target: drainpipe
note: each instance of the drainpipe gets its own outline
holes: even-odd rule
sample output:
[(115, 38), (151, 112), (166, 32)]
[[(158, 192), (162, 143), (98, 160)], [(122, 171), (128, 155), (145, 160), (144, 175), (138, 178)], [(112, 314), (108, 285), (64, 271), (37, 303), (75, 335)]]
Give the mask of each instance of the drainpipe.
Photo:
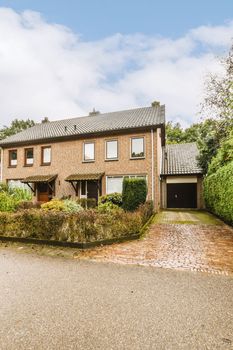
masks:
[(152, 149), (151, 154), (151, 178), (152, 186), (151, 184), (152, 196), (152, 201), (154, 201), (154, 133), (152, 128), (151, 130), (151, 145)]
[(1, 148), (1, 166), (0, 179), (1, 183), (3, 180), (3, 148)]

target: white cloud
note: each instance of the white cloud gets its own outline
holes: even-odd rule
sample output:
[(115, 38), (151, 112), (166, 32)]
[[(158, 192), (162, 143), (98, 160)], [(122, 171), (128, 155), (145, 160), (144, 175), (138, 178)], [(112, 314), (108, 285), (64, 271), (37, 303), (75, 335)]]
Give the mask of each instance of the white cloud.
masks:
[(219, 69), (215, 55), (228, 49), (233, 33), (233, 21), (221, 26), (211, 27), (204, 26), (191, 30), (183, 37), (176, 40), (159, 37), (149, 37), (141, 34), (129, 35), (118, 34), (95, 42), (83, 42), (79, 36), (64, 26), (48, 23), (37, 13), (30, 11), (18, 13), (10, 9), (0, 8), (0, 124), (9, 124), (13, 118), (32, 118), (38, 120), (47, 115), (51, 120), (73, 116), (84, 115), (94, 107), (103, 112), (150, 104), (154, 100), (159, 100), (166, 105), (168, 119), (183, 121), (186, 125), (195, 120), (202, 93), (203, 78), (208, 70), (215, 71)]

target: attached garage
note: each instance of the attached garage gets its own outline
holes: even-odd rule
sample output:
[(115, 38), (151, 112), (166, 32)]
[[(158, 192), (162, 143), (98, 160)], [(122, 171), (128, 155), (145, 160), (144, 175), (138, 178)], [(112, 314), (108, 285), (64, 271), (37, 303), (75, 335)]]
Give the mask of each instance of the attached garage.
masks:
[(161, 208), (182, 208), (199, 209), (203, 207), (202, 192), (202, 170), (198, 167), (197, 160), (198, 151), (195, 143), (190, 143), (184, 144), (167, 145), (164, 150), (163, 159), (163, 171), (161, 175)]
[(186, 184), (180, 183), (182, 184), (167, 184), (167, 208), (197, 208), (197, 185), (195, 184)]

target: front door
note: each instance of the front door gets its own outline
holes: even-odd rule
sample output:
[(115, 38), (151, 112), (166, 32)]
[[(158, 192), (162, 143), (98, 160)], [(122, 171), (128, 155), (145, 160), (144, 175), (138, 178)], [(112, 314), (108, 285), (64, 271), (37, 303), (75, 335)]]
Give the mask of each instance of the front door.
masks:
[(37, 184), (37, 200), (40, 202), (48, 202), (52, 197), (52, 190), (48, 183), (44, 183), (42, 182)]
[(87, 198), (95, 198), (98, 203), (98, 181), (94, 181), (94, 180), (92, 181), (87, 181)]

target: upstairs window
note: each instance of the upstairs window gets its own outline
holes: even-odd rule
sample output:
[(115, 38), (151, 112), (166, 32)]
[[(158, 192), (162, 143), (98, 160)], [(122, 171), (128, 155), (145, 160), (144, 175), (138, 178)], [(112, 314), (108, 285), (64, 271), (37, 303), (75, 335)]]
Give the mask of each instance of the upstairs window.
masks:
[(17, 165), (17, 150), (10, 150), (9, 153), (9, 166), (12, 167), (16, 167)]
[(116, 140), (108, 140), (110, 141), (106, 141), (106, 159), (109, 160), (113, 160), (118, 158), (118, 141)]
[(144, 137), (134, 137), (136, 138), (131, 138), (131, 158), (143, 158), (145, 157), (144, 144)]
[(26, 149), (25, 150), (25, 166), (32, 166), (34, 161), (33, 150), (33, 148), (28, 148)]
[(51, 163), (51, 146), (44, 146), (46, 147), (42, 147), (42, 165), (50, 165)]
[(95, 146), (94, 142), (87, 142), (89, 143), (84, 143), (84, 161), (88, 162), (89, 161), (94, 161), (95, 159)]

